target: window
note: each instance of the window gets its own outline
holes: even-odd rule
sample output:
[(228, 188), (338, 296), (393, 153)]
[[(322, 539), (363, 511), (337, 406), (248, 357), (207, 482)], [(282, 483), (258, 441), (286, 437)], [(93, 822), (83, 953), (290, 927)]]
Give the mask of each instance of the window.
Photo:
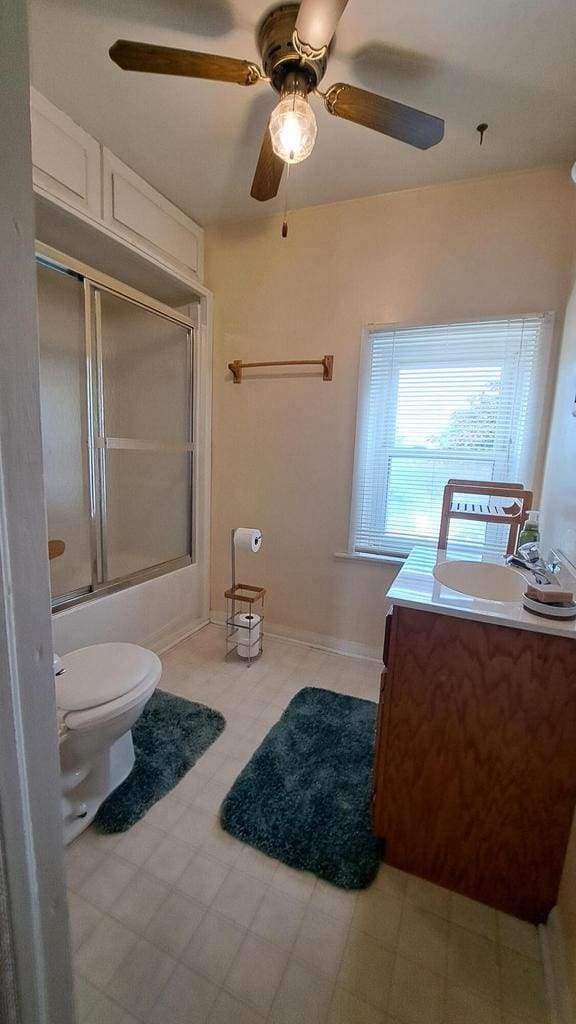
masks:
[(189, 318), (119, 284), (87, 270), (85, 275), (37, 258), (43, 451), (49, 537), (65, 541), (65, 553), (50, 563), (53, 607), (60, 607), (191, 563), (193, 548), (193, 326)]
[[(359, 387), (357, 432), (351, 525), (350, 552), (405, 556), (414, 544), (437, 542), (443, 489), (449, 478), (508, 481), (531, 485), (539, 442), (539, 424), (548, 363), (551, 314), (506, 319), (427, 326), (370, 328), (364, 340)], [(468, 545), (502, 546), (505, 527), (455, 521), (451, 526), (450, 540)]]

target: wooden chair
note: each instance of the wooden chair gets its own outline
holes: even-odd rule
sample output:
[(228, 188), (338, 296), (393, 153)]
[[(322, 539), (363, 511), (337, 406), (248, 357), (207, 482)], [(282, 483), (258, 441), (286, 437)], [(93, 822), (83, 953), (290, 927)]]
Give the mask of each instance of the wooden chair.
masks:
[[(447, 549), (450, 521), (455, 519), (507, 525), (509, 530), (506, 554), (512, 554), (516, 549), (519, 533), (532, 506), (533, 493), (520, 484), (482, 480), (482, 481), (452, 479), (445, 485), (438, 543), (438, 549), (443, 550)], [(454, 501), (455, 493), (462, 495), (476, 496), (470, 501), (462, 500)], [(511, 504), (506, 505), (498, 501), (489, 501), (492, 497), (513, 499)], [(486, 503), (478, 501), (477, 495), (486, 496)]]

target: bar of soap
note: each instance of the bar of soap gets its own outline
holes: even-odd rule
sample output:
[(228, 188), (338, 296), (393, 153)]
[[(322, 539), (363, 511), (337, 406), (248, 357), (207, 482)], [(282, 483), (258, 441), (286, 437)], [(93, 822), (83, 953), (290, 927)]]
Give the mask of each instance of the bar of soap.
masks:
[(528, 584), (526, 590), (527, 596), (533, 600), (548, 604), (558, 604), (573, 602), (573, 593), (563, 589), (556, 585), (552, 584), (548, 585), (544, 584)]

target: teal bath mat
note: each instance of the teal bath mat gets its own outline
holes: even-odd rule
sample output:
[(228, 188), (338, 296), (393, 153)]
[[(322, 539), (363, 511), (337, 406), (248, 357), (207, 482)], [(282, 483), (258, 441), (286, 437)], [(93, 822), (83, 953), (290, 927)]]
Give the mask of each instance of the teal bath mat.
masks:
[(372, 780), (377, 707), (373, 702), (317, 688), (305, 688), (297, 694), (235, 782), (221, 807), (221, 824), (231, 835), (292, 867), (312, 872), (322, 879), (345, 889), (361, 889), (370, 886), (379, 868), (378, 844), (372, 833), (371, 810)]
[(205, 706), (157, 689), (146, 705), (132, 732), (135, 751), (135, 765), (129, 776), (102, 804), (93, 822), (96, 831), (102, 833), (124, 832), (142, 818), (152, 805), (168, 793), (197, 761), (218, 736), (225, 727), (225, 719), (220, 713)]

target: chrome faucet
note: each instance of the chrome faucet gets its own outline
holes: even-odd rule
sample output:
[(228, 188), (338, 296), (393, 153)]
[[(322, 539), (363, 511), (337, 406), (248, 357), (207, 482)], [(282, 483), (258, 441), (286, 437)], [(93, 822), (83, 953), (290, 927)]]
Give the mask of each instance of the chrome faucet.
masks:
[(556, 575), (561, 572), (562, 566), (562, 561), (559, 554), (552, 548), (549, 552), (548, 557), (549, 561), (546, 563), (547, 569), (550, 572), (554, 575)]
[(553, 584), (552, 577), (559, 573), (561, 568), (561, 562), (557, 553), (552, 550), (549, 554), (549, 562), (543, 561), (537, 543), (529, 543), (521, 546), (514, 554), (504, 556), (507, 565), (517, 566), (529, 571), (534, 577), (536, 582), (540, 584)]
[(536, 583), (544, 585), (552, 583), (546, 572), (543, 568), (539, 568), (535, 562), (528, 561), (517, 554), (512, 554), (504, 557), (507, 565), (519, 567), (529, 572)]

